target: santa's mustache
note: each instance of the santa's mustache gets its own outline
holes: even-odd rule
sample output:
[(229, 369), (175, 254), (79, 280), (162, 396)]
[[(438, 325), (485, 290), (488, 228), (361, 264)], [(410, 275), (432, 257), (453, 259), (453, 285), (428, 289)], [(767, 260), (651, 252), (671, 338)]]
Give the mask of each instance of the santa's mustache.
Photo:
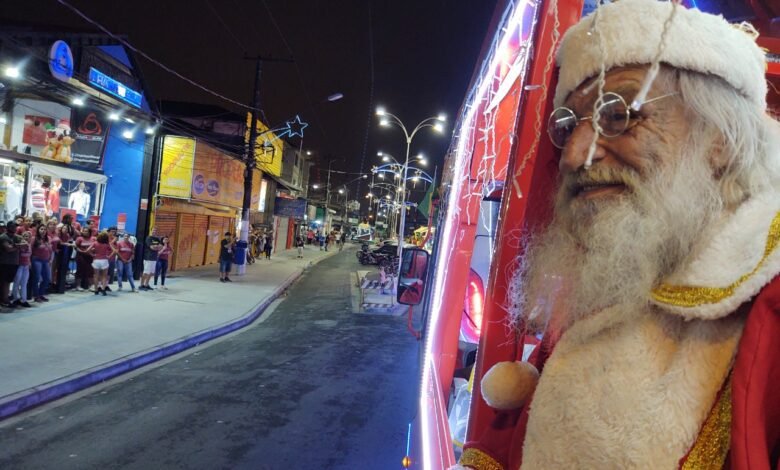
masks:
[(635, 192), (641, 183), (638, 173), (632, 169), (624, 168), (616, 168), (604, 166), (595, 166), (588, 169), (582, 169), (574, 173), (570, 173), (565, 175), (562, 182), (562, 187), (567, 198), (572, 198), (576, 196), (585, 189), (603, 186), (616, 186), (620, 185), (624, 186), (631, 192)]

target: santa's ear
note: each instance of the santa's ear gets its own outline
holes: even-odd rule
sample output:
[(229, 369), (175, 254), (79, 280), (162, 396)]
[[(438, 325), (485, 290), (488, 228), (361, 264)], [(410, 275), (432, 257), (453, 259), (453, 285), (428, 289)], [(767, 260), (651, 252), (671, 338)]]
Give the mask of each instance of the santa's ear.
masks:
[(721, 135), (718, 135), (713, 138), (709, 153), (709, 158), (710, 164), (713, 169), (714, 176), (718, 179), (725, 173), (727, 168), (731, 163), (731, 153), (725, 137)]

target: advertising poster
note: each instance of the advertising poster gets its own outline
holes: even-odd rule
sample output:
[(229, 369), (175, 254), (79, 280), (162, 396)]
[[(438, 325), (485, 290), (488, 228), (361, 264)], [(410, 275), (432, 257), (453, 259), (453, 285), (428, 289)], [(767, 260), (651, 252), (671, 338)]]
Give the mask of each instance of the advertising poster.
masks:
[[(282, 169), (283, 148), (284, 142), (262, 122), (258, 119), (257, 124), (257, 130), (258, 136), (255, 145), (255, 156), (258, 166), (266, 173), (276, 176), (280, 176)], [(247, 113), (247, 139), (251, 126), (251, 117)]]
[(122, 231), (125, 230), (126, 226), (127, 218), (127, 213), (118, 213), (117, 218), (117, 224), (116, 226), (118, 231)]
[(25, 115), (22, 140), (23, 143), (29, 145), (43, 146), (47, 145), (49, 130), (55, 129), (55, 120), (50, 117), (31, 115)]
[(59, 219), (61, 222), (66, 214), (70, 214), (74, 221), (76, 220), (76, 215), (77, 217), (76, 211), (71, 209), (65, 208), (60, 208), (59, 213)]
[(196, 147), (192, 183), (192, 198), (198, 200), (234, 207), (242, 207), (243, 201), (243, 175), (244, 165), (240, 162), (207, 145), (200, 145)]
[(162, 195), (181, 198), (189, 198), (191, 194), (191, 185), (193, 178), (193, 172), (196, 144), (195, 139), (175, 136), (165, 136), (163, 146), (159, 193)]
[[(70, 151), (60, 150), (59, 160), (77, 166), (93, 169), (101, 169), (103, 152), (111, 122), (106, 119), (104, 115), (93, 110), (82, 108), (74, 108), (72, 112), (72, 122)], [(64, 142), (68, 136), (64, 136), (60, 139)]]

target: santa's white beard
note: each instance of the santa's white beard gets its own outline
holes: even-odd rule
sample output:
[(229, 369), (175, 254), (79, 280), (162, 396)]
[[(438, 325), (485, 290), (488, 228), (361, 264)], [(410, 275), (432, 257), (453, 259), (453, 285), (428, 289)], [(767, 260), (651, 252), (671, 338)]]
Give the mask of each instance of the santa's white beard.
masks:
[[(595, 167), (564, 179), (557, 197), (554, 220), (542, 234), (529, 240), (520, 263), (521, 268), (510, 289), (510, 308), (517, 322), (538, 330), (547, 327), (547, 333), (557, 336), (576, 320), (610, 306), (618, 306), (628, 314), (638, 314), (647, 306), (652, 288), (681, 265), (691, 253), (697, 238), (723, 209), (718, 185), (704, 156), (688, 153), (663, 170), (643, 178), (631, 170), (614, 171)], [(574, 197), (572, 188), (577, 180), (591, 182), (622, 182), (627, 188), (623, 194), (587, 200)]]

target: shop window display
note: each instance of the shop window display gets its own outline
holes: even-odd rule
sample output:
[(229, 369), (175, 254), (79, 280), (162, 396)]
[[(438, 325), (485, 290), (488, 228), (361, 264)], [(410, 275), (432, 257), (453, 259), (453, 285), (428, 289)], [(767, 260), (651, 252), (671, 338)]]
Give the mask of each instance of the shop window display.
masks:
[(0, 201), (0, 220), (5, 221), (11, 220), (22, 213), (22, 207), (24, 188), (24, 181), (26, 169), (26, 165), (22, 163), (17, 163), (9, 160), (0, 162)]

